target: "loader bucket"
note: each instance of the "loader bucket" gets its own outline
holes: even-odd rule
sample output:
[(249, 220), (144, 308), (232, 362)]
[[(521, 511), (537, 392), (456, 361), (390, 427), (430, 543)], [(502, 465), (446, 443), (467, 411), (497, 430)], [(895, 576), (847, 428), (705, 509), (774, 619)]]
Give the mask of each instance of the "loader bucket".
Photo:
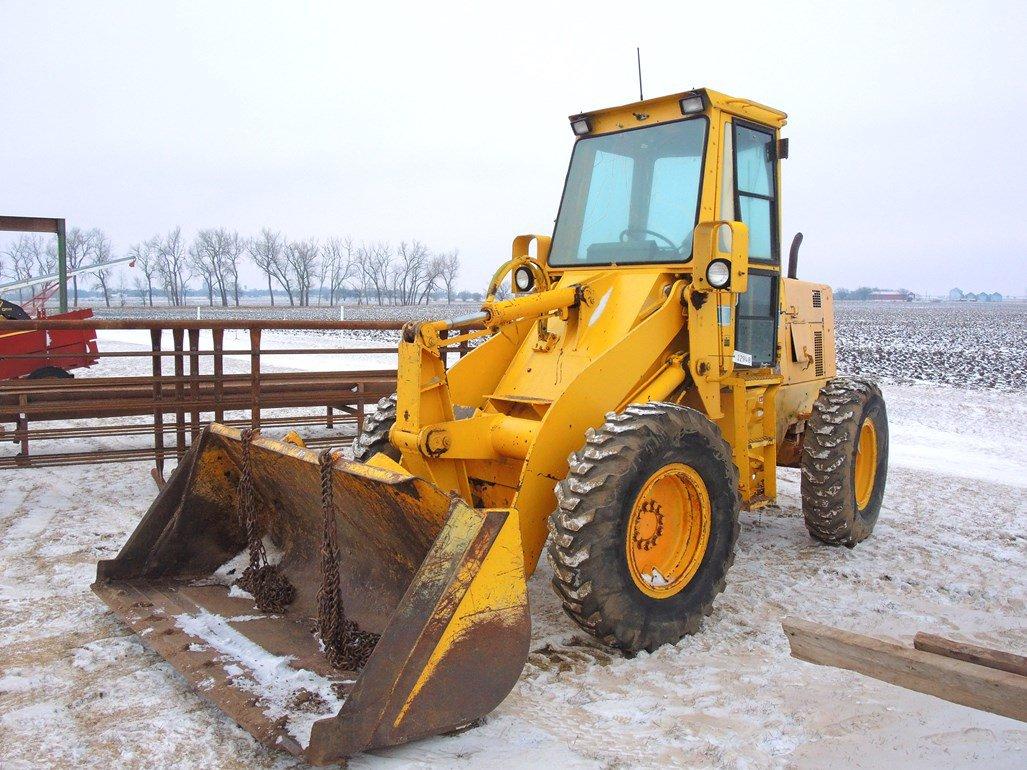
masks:
[(256, 519), (270, 560), (295, 588), (295, 598), (280, 615), (258, 611), (251, 596), (232, 584), (246, 564), (246, 532), (237, 512), (242, 451), (240, 431), (213, 424), (197, 439), (115, 560), (100, 561), (93, 590), (146, 642), (228, 715), (266, 745), (281, 747), (313, 764), (326, 764), (371, 748), (393, 745), (469, 725), (498, 705), (514, 685), (527, 658), (530, 630), (522, 549), (516, 510), (475, 510), (422, 479), (340, 459), (331, 466), (332, 511), (338, 531), (340, 590), (347, 616), (364, 630), (382, 635), (361, 671), (341, 671), (328, 664), (315, 631), (325, 517), (317, 452), (259, 437), (250, 444), (250, 468), (257, 506)]

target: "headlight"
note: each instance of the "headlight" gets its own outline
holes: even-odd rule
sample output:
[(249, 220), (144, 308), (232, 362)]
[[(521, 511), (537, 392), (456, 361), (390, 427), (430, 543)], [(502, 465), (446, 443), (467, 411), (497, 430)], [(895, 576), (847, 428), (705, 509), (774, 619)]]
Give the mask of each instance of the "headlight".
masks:
[(730, 264), (725, 260), (719, 259), (711, 262), (708, 267), (706, 273), (706, 278), (708, 283), (715, 288), (720, 289), (724, 288), (730, 283)]
[(530, 268), (524, 266), (520, 266), (514, 272), (514, 284), (518, 292), (529, 292), (533, 287), (535, 282), (534, 275)]

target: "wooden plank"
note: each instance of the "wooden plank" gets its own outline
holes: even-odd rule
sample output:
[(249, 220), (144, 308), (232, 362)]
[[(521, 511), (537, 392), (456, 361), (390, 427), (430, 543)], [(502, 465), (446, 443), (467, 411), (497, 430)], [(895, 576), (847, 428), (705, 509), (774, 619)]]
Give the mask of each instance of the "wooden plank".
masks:
[(918, 632), (914, 637), (914, 649), (948, 657), (1027, 677), (1027, 657), (1008, 652), (964, 642), (960, 642), (924, 632)]
[(792, 656), (809, 662), (851, 670), (886, 682), (927, 694), (952, 702), (1027, 722), (1027, 677), (909, 648), (893, 643), (796, 618), (785, 618), (781, 624), (789, 640)]
[(58, 233), (60, 219), (54, 218), (28, 217), (14, 216), (0, 216), (0, 231), (50, 233), (54, 234)]

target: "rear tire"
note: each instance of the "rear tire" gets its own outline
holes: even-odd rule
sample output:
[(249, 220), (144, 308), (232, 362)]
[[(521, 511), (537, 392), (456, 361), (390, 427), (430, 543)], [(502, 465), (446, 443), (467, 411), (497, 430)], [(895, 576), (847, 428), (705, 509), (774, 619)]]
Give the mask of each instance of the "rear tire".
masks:
[(389, 432), (396, 421), (397, 409), (397, 396), (395, 393), (378, 401), (376, 412), (364, 418), (363, 429), (352, 446), (354, 459), (360, 462), (367, 462), (376, 454), (381, 453), (393, 460), (398, 462), (400, 458), (400, 452), (389, 442)]
[(801, 493), (806, 526), (812, 536), (824, 543), (852, 547), (869, 537), (878, 519), (885, 489), (888, 463), (888, 425), (884, 399), (877, 385), (867, 380), (836, 378), (823, 387), (815, 403), (803, 438)]
[(58, 379), (70, 379), (74, 378), (74, 374), (60, 367), (52, 366), (46, 366), (35, 370), (26, 376), (26, 379), (45, 379), (49, 378)]
[[(609, 645), (630, 651), (653, 650), (697, 631), (725, 584), (725, 575), (734, 558), (739, 506), (738, 477), (730, 449), (716, 425), (700, 412), (673, 404), (657, 402), (631, 405), (621, 414), (610, 413), (603, 428), (587, 430), (585, 448), (570, 456), (568, 477), (556, 485), (558, 508), (550, 517), (551, 539), (547, 551), (554, 570), (553, 585), (568, 615), (584, 629)], [(692, 536), (705, 530), (696, 543)]]

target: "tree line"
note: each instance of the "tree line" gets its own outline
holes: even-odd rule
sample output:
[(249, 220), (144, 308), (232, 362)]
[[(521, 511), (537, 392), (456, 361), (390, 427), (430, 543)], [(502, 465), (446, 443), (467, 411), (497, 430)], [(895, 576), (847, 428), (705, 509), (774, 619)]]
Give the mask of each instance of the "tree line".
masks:
[[(242, 296), (252, 295), (239, 280), (244, 265), (251, 264), (261, 273), (273, 306), (277, 299), (292, 306), (331, 304), (354, 298), (362, 304), (420, 304), (442, 299), (450, 302), (469, 293), (457, 291), (456, 282), (461, 269), (458, 250), (435, 251), (419, 241), (356, 243), (351, 237), (293, 240), (268, 227), (252, 238), (224, 228), (201, 229), (190, 242), (179, 227), (130, 246), (124, 256), (134, 259), (131, 275), (132, 292), (152, 307), (157, 297), (174, 306), (187, 305), (187, 297), (201, 290), (210, 305), (239, 306)], [(22, 234), (0, 253), (0, 283), (26, 280), (57, 272), (57, 240)], [(68, 270), (110, 262), (114, 257), (110, 238), (100, 229), (70, 228), (65, 242)], [(124, 274), (114, 265), (80, 277), (111, 306), (111, 296), (116, 290), (125, 293)], [(79, 276), (70, 278), (69, 298), (76, 307), (79, 301)], [(117, 269), (123, 284), (116, 288), (111, 280)]]

